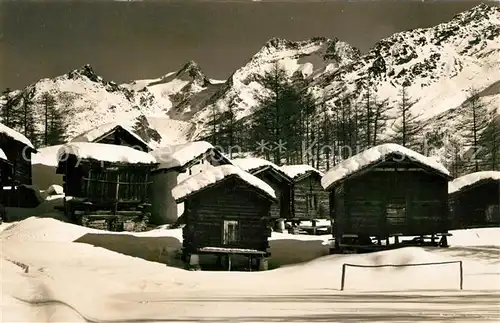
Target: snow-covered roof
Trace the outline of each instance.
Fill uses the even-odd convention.
[[[387,144],[384,144],[370,148],[354,156],[343,161],[334,167],[323,176],[321,182],[324,189],[329,189],[334,184],[345,179],[351,175],[360,171],[370,166],[384,161],[385,158],[390,155],[394,155],[403,156],[409,159],[426,166],[434,170],[438,173],[446,177],[450,177],[449,171],[441,164],[434,159],[423,155],[407,148],[396,144],[391,143]]]
[[[6,155],[2,149],[0,149],[0,159],[2,159],[8,161],[8,159]]]
[[[15,140],[33,149],[35,149],[33,145],[29,139],[22,134],[8,127],[1,123],[0,124],[0,133],[2,133]]]
[[[134,164],[155,164],[156,162],[155,158],[148,153],[137,150],[130,147],[108,144],[77,142],[71,142],[62,146],[57,153],[57,160],[60,160],[65,153],[76,156],[79,159],[92,159],[100,161],[114,162]]]
[[[481,171],[472,173],[459,177],[452,181],[448,185],[448,190],[449,194],[452,194],[483,181],[500,181],[500,171]]]
[[[255,174],[260,171],[266,169],[273,169],[289,182],[293,181],[291,177],[286,174],[279,166],[272,162],[262,158],[254,157],[248,157],[246,158],[237,158],[230,160],[233,164],[250,173]]]
[[[115,129],[120,128],[127,132],[148,147],[150,147],[142,138],[135,133],[133,129],[123,124],[118,123],[114,122],[109,122],[111,123],[106,123],[98,126],[85,132],[80,134],[72,139],[71,142],[93,142],[101,138],[106,136],[110,133],[114,131]]]
[[[210,151],[214,151],[215,147],[211,144],[205,141],[196,141],[183,144],[172,145],[164,146],[149,153],[156,159],[159,164],[158,169],[168,169],[182,167]],[[221,154],[220,158],[224,158]]]
[[[57,167],[58,163],[58,153],[59,149],[64,145],[55,145],[53,146],[44,147],[39,149],[38,149],[37,153],[33,154],[31,158],[31,162],[33,166],[37,164],[55,167]]]
[[[267,184],[263,181],[238,167],[231,165],[222,165],[203,170],[202,172],[201,172],[191,176],[182,181],[171,191],[174,198],[178,202],[193,194],[218,183],[229,177],[236,176],[251,186],[255,187],[266,195],[273,199],[276,199],[275,191]]]
[[[321,176],[321,177],[325,175],[322,172],[311,166],[306,164],[303,164],[299,165],[287,165],[281,166],[281,170],[291,178],[295,180],[303,175],[307,174],[308,173],[315,173]]]
[[[247,157],[245,158],[236,158],[232,159],[232,163],[235,165],[248,172],[251,172],[255,170],[263,167],[268,166],[272,167],[278,170],[281,168],[272,162],[262,158],[254,157]]]

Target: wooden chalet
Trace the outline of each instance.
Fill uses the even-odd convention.
[[[318,170],[308,165],[286,165],[281,167],[281,170],[293,180],[293,185],[291,193],[291,210],[292,218],[301,220],[324,219],[329,218],[329,195],[327,191],[325,191],[321,185],[321,179],[324,174]]]
[[[452,215],[453,229],[459,229],[475,227],[500,226],[500,171],[483,171],[465,175],[454,180],[449,183],[449,196],[450,210]]]
[[[176,203],[172,195],[172,189],[181,181],[187,177],[198,173],[207,168],[215,166],[232,164],[225,156],[210,143],[203,141],[190,142],[190,143],[166,146],[150,152],[155,157],[159,165],[152,173],[152,184],[150,188],[150,198],[152,205],[152,220],[156,225],[167,224],[175,224],[184,211],[184,205]]]
[[[271,217],[274,219],[288,219],[293,217],[292,208],[292,196],[291,198],[293,184],[293,180],[286,174],[283,171],[280,167],[273,163],[264,159],[253,157],[249,157],[245,158],[240,158],[232,159],[232,163],[237,166],[262,180],[274,189],[278,200],[271,206]]]
[[[62,146],[58,153],[59,162],[56,172],[63,175],[65,198],[65,212],[67,217],[76,224],[87,225],[101,221],[107,230],[120,231],[124,230],[124,223],[130,220],[134,222],[146,221],[149,214],[148,190],[150,182],[150,172],[157,165],[155,160],[150,154],[128,147],[105,144],[93,143],[74,142]]]
[[[94,128],[79,135],[72,139],[71,142],[88,142],[105,144],[109,144],[132,147],[133,148],[145,152],[149,152],[153,150],[148,144],[129,127],[121,124],[113,123],[106,123]]]
[[[185,204],[183,236],[183,251],[184,259],[192,266],[196,267],[200,265],[200,255],[219,255],[220,264],[223,256],[227,258],[226,269],[231,270],[232,256],[242,256],[247,257],[247,269],[254,270],[259,268],[263,270],[267,269],[268,241],[271,232],[269,226],[270,207],[276,198],[273,189],[263,181],[233,165],[224,165],[206,169],[199,173],[187,178],[176,186],[172,192],[176,202]]]
[[[332,252],[374,250],[399,246],[403,243],[410,244],[423,244],[426,236],[430,236],[430,245],[437,245],[435,237],[441,235],[441,246],[447,246],[447,237],[450,226],[450,221],[447,202],[448,182],[451,178],[447,169],[432,159],[395,144],[383,144],[369,149],[342,162],[329,171],[322,179],[322,187],[330,193],[330,214],[334,225],[333,232],[335,244]],[[411,241],[400,241],[399,236],[414,237]],[[394,244],[390,244],[389,237],[394,237]],[[377,242],[372,242],[373,237]]]
[[[0,148],[4,153],[8,160],[12,165],[12,178],[6,182],[7,186],[28,185],[32,185],[31,155],[36,152],[36,150],[31,142],[25,136],[10,128],[0,123]]]

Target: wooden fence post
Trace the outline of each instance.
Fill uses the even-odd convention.
[[[460,290],[463,290],[463,262],[461,261],[459,261],[460,269]]]
[[[346,264],[343,264],[342,267],[341,284],[340,290],[342,291],[344,290],[345,278],[346,268]]]

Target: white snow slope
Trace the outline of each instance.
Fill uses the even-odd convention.
[[[164,255],[179,247],[181,237],[180,230],[158,229],[143,233],[113,233],[74,226],[51,219],[30,218],[12,225],[3,224],[0,236],[1,272],[1,317],[3,322],[129,322],[134,321],[151,322],[166,321],[189,322],[411,322],[491,322],[500,320],[498,305],[500,298],[499,229],[479,229],[455,232],[449,243],[462,246],[439,250],[408,248],[362,255],[335,255],[325,256],[306,262],[263,272],[192,272],[161,264],[170,258]],[[340,292],[341,267],[344,263],[365,265],[425,263],[423,262],[463,261],[464,276],[463,291],[459,291],[459,267],[457,263],[422,267],[386,268],[373,269],[348,267],[346,271],[345,290]],[[275,241],[281,241],[280,248],[272,250],[277,256],[302,254],[300,247],[321,238],[280,234],[271,239],[271,250]]]

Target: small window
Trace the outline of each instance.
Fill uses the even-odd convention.
[[[238,238],[239,234],[238,229],[238,221],[229,221],[225,220],[223,223],[223,244],[228,245],[228,244],[232,244],[238,242]]]
[[[386,212],[387,220],[388,224],[393,225],[400,225],[405,223],[406,219],[406,212],[405,207],[406,206],[402,205],[389,204],[387,207]]]
[[[318,208],[318,204],[317,195],[315,194],[309,193],[306,198],[307,200],[308,209],[311,210],[317,210]]]
[[[486,208],[485,213],[485,219],[487,223],[496,223],[500,222],[500,214],[499,205],[490,205]]]

